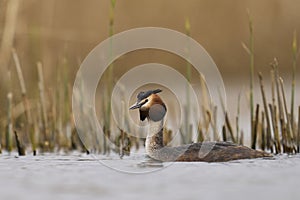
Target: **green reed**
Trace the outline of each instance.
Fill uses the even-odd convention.
[[[190,115],[192,110],[191,109],[190,91],[190,87],[189,86],[191,83],[192,74],[191,73],[191,65],[189,61],[191,59],[188,59],[186,63],[186,75],[187,79],[186,92],[186,106],[184,110],[185,110],[185,129],[184,127],[185,133],[185,142],[191,143],[190,142],[192,141],[192,137],[191,118],[190,120],[191,115]],[[191,33],[191,26],[189,18],[186,18],[185,23],[185,33],[187,37],[187,57],[190,58],[190,38],[189,40]]]
[[[291,96],[291,106],[290,110],[291,116],[291,122],[294,122],[294,107],[295,91],[296,77],[297,59],[298,48],[297,45],[297,34],[295,30],[293,37],[292,47],[293,61],[292,79]],[[293,131],[294,129],[294,125],[292,125]]]
[[[254,135],[257,133],[254,133],[254,96],[253,92],[254,82],[254,40],[253,25],[253,21],[249,11],[248,13],[249,19],[249,29],[250,35],[249,39],[250,51],[250,117],[251,123],[250,121],[251,127],[251,138],[254,139],[255,139]],[[252,141],[253,144],[256,141]]]
[[[300,153],[300,105],[298,108],[298,126],[297,141],[297,153]]]
[[[111,97],[114,81],[113,79],[114,75],[114,66],[112,63],[109,67],[108,71],[107,82],[106,94],[104,99],[105,103],[104,107],[105,111],[104,122],[104,137],[103,135],[104,154],[109,153],[110,149],[109,144],[108,146],[108,141],[111,136]],[[109,28],[110,46],[109,51],[110,61],[112,61],[113,51],[112,46],[113,48],[113,39],[111,38],[114,34],[115,13],[116,0],[111,0],[110,2],[109,15]]]

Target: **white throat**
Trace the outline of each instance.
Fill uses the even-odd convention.
[[[149,120],[149,125],[146,138],[145,145],[146,153],[151,156],[152,155],[154,151],[158,150],[163,147],[163,120],[164,122],[163,118],[161,121],[155,122],[151,120]]]

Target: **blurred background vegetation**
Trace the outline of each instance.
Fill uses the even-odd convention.
[[[113,12],[111,12],[111,0],[104,0],[0,0],[0,71],[2,77],[0,81],[0,119],[7,117],[7,95],[11,89],[14,95],[12,104],[16,106],[22,99],[19,81],[10,49],[15,48],[20,61],[27,89],[27,96],[33,99],[39,98],[40,92],[37,85],[39,81],[37,61],[42,62],[44,78],[43,83],[49,91],[55,91],[63,89],[62,101],[70,101],[70,89],[81,62],[94,47],[110,35],[109,26],[111,15],[114,15],[113,33],[118,33],[135,27],[153,26],[169,28],[185,33],[185,22],[188,18],[191,28],[190,35],[206,49],[216,63],[224,79],[226,88],[231,95],[231,90],[238,91],[248,87],[249,81],[249,56],[242,46],[242,42],[248,44],[249,38],[249,19],[247,11],[251,13],[254,25],[255,65],[255,76],[258,71],[269,74],[271,62],[275,56],[279,62],[281,75],[291,80],[293,59],[292,44],[294,31],[300,33],[300,1],[290,0],[228,0],[224,1],[216,0],[187,0],[183,1],[165,0],[141,0],[117,1]],[[130,67],[149,62],[159,62],[179,68],[186,65],[185,61],[173,55],[149,50],[132,53],[115,61],[115,71],[114,78],[116,79]],[[229,101],[238,98],[238,93],[233,97],[229,97]],[[8,69],[12,72],[11,81],[7,73]],[[236,104],[228,106],[235,112]],[[70,104],[64,104],[67,108]]]
[[[201,44],[213,58],[220,70],[226,84],[245,76],[245,86],[247,83],[248,71],[244,69],[249,63],[248,55],[241,46],[241,42],[247,42],[249,38],[247,8],[251,13],[254,22],[255,46],[255,65],[265,72],[269,71],[269,64],[276,56],[282,68],[282,73],[290,71],[292,63],[292,55],[290,46],[292,41],[293,32],[300,29],[300,24],[298,20],[300,16],[300,2],[291,0],[267,0],[263,1],[253,0],[230,0],[226,1],[210,0],[196,0],[178,1],[166,0],[162,1],[158,0],[133,0],[129,1],[117,1],[115,9],[115,16],[114,33],[118,33],[128,29],[146,26],[159,26],[185,32],[184,24],[186,18],[189,18],[191,26],[191,36]],[[47,1],[31,0],[20,0],[16,15],[15,34],[13,38],[13,45],[17,50],[23,65],[25,79],[29,81],[29,88],[36,77],[31,75],[36,74],[35,62],[40,61],[44,64],[46,72],[46,82],[51,84],[56,74],[57,67],[62,61],[64,57],[68,58],[70,79],[73,79],[78,65],[78,59],[82,60],[97,44],[109,36],[109,16],[110,0],[75,0],[51,0]],[[3,35],[8,4],[9,0],[0,0],[0,36]],[[176,65],[177,60],[170,57],[168,63]],[[143,63],[147,57],[142,55],[137,58]],[[1,65],[2,74],[8,66]],[[140,62],[127,59],[123,64],[130,62]]]

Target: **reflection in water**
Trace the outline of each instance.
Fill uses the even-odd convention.
[[[163,162],[161,161],[155,160],[148,156],[146,156],[145,160],[137,164],[138,167],[143,168],[149,167],[152,168],[160,168],[164,167]]]

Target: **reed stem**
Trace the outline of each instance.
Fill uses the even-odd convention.
[[[276,104],[275,91],[275,81],[276,83],[275,77],[275,73],[273,69],[272,69],[270,73],[271,75],[271,87],[272,101],[272,107],[274,108]]]
[[[239,142],[239,145],[244,145],[244,133],[245,132],[241,131]]]
[[[40,100],[41,109],[42,125],[42,131],[44,135],[43,147],[45,148],[49,148],[50,144],[48,143],[50,142],[48,136],[48,121],[46,105],[46,100],[44,84],[44,80],[42,63],[38,61],[37,66],[39,82],[38,85],[39,86]]]
[[[240,104],[241,96],[241,92],[239,92],[238,99],[237,109],[236,124],[236,129],[237,141],[239,141],[239,134],[240,130],[239,129],[239,125],[240,111]]]
[[[252,149],[256,149],[257,134],[259,119],[259,105],[258,103],[256,107],[255,118],[254,131],[252,141],[251,147]]]
[[[3,31],[1,44],[0,53],[0,62],[1,66],[3,66],[7,66],[9,62],[11,49],[13,46],[17,21],[18,17],[18,13],[20,2],[20,0],[11,0],[7,1],[7,6],[5,16],[5,23]],[[1,71],[2,67],[0,69]]]
[[[287,130],[284,116],[284,108],[282,100],[280,93],[280,80],[279,75],[278,62],[276,58],[274,58],[274,60],[272,64],[272,67],[274,71],[275,87],[276,87],[277,99],[278,110],[280,126],[281,133],[283,138],[282,139],[283,149],[285,153],[287,150],[287,145],[288,139],[286,138],[288,134],[286,132]]]
[[[223,125],[222,130],[223,141],[226,142],[227,140],[227,136],[226,127],[227,126]]]
[[[16,144],[18,151],[19,156],[25,156],[26,155],[25,150],[25,148],[22,144],[16,131],[14,131],[15,136]]]
[[[237,142],[234,136],[232,127],[228,116],[228,114],[226,111],[225,117],[225,121],[231,137],[233,143],[236,143]]]
[[[250,12],[248,12],[249,22],[249,28],[250,36],[249,40],[250,46],[250,111],[251,129],[251,133],[253,139],[254,137],[254,96],[253,92],[254,84],[254,41],[253,26],[253,22],[252,18],[250,14]]]
[[[185,23],[185,30],[187,38],[187,56],[188,58],[186,64],[186,74],[187,78],[186,91],[186,104],[185,123],[185,128],[186,134],[188,138],[188,142],[191,142],[192,140],[192,132],[190,128],[191,118],[191,106],[190,93],[190,89],[189,85],[191,84],[191,77],[192,79],[191,70],[191,65],[189,61],[190,59],[190,41],[191,27],[190,23],[189,18],[186,18]]]
[[[27,92],[25,83],[21,66],[19,58],[15,49],[13,49],[12,52],[13,59],[15,64],[18,77],[22,95],[22,100],[25,111],[26,123],[25,122],[26,129],[26,133],[30,135],[29,136],[31,143],[33,154],[34,155],[36,155],[36,150],[35,135],[33,126],[33,122],[31,112],[27,95]]]
[[[203,142],[204,140],[204,135],[202,129],[200,121],[198,124],[198,133],[197,142]]]
[[[103,138],[104,146],[104,152],[102,153],[106,154],[109,153],[110,149],[108,140],[109,140],[111,132],[111,98],[112,88],[114,80],[113,81],[114,73],[114,65],[110,64],[108,71],[108,86],[106,91],[106,95],[105,102],[106,102],[105,107],[106,112],[105,117],[105,125]],[[109,58],[111,62],[113,58],[113,42],[112,37],[114,34],[115,13],[116,0],[111,0],[110,3],[110,8],[109,15],[110,13],[109,22],[109,35],[110,39]]]
[[[291,106],[290,110],[292,126],[293,131],[295,132],[294,129],[294,106],[295,92],[296,76],[297,58],[297,53],[298,49],[297,44],[297,34],[295,30],[293,37],[292,47],[293,57],[293,63],[292,80],[291,97]]]
[[[264,108],[267,124],[267,142],[266,146],[267,144],[267,149],[271,149],[271,142],[270,144],[271,137],[272,125],[268,110],[266,98],[264,89],[263,78],[261,73],[259,73],[259,78],[260,82],[261,92]]]
[[[297,142],[297,152],[300,153],[300,105],[298,108],[298,127]]]
[[[286,98],[285,94],[284,87],[283,79],[280,77],[279,79],[280,83],[282,96],[284,109],[284,113],[286,117],[286,122],[288,141],[288,145],[291,151],[296,151],[295,147],[294,146],[294,135],[292,131],[292,125],[289,113],[288,114],[287,107]]]
[[[12,107],[12,101],[13,95],[10,91],[7,95],[8,104],[7,111],[7,123],[6,140],[6,148],[8,152],[11,152],[12,150],[12,140],[13,128],[13,124]]]
[[[265,148],[265,115],[263,111],[262,110],[261,117],[261,145],[260,147],[264,152]]]

